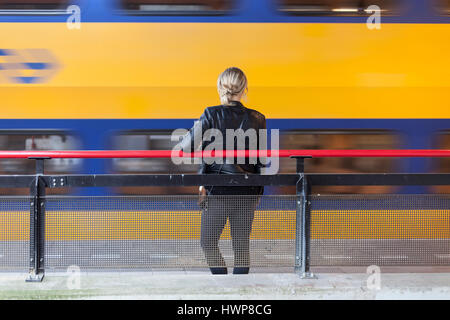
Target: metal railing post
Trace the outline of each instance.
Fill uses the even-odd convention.
[[[295,272],[299,274],[302,279],[315,279],[316,277],[310,270],[310,245],[311,241],[310,226],[311,220],[310,216],[311,212],[310,208],[311,206],[309,198],[310,188],[307,178],[304,173],[304,162],[305,158],[312,158],[307,156],[294,156],[297,162],[297,172],[299,176],[296,186],[296,221],[295,244]]]
[[[45,273],[44,265],[45,265],[45,208],[45,196],[46,186],[45,182],[41,177],[44,173],[44,160],[49,158],[29,158],[36,161],[36,175],[30,188],[30,266],[30,270],[25,282],[40,282],[43,280]]]

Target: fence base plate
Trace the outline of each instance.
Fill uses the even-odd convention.
[[[300,274],[300,278],[303,279],[318,279],[318,278],[314,273],[310,272],[304,272]]]
[[[30,272],[25,281],[28,282],[42,282],[43,279],[45,275],[44,273],[39,273],[37,274],[33,272]]]

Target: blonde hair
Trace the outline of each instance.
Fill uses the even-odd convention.
[[[247,79],[244,73],[240,68],[232,67],[227,69],[219,75],[217,82],[217,87],[221,102],[224,106],[230,104],[232,98],[239,95],[244,92],[247,88]]]

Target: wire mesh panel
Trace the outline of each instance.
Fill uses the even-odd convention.
[[[29,252],[30,230],[30,197],[0,197],[0,270],[9,271],[20,271],[28,269],[29,265]]]
[[[73,264],[86,269],[126,269],[234,267],[291,268],[295,265],[296,196],[211,196],[200,209],[197,196],[171,196],[82,197],[58,196],[46,196],[45,229],[45,268],[50,269],[64,269]],[[311,206],[311,266],[366,266],[374,264],[381,266],[448,266],[450,262],[450,195],[314,195],[310,196]],[[0,197],[0,270],[25,270],[29,267],[30,219],[30,197]]]
[[[290,267],[294,266],[295,196],[210,196],[202,209],[198,206],[198,196],[172,196],[73,197],[65,196],[46,196],[46,269],[61,269],[73,265],[88,269],[116,269],[187,268],[221,266],[249,265],[253,267]]]
[[[417,195],[405,194],[403,195],[329,195],[323,196],[317,195],[311,196],[311,266],[366,266],[370,265],[387,266],[417,266],[450,265],[450,195]]]

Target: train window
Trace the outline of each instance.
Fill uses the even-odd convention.
[[[374,13],[367,9],[373,5],[379,6],[382,14],[391,14],[396,12],[399,0],[278,0],[280,11],[291,14],[306,15],[368,15]]]
[[[219,14],[224,13],[230,10],[232,5],[232,0],[121,0],[123,8],[132,13],[167,15],[186,14]]]
[[[450,148],[450,131],[448,132],[443,132],[438,135],[437,140],[437,149],[442,149],[449,150]],[[441,173],[450,173],[450,158],[437,158],[436,160],[437,164],[436,167],[438,172]]]
[[[122,132],[112,137],[112,148],[118,150],[172,150],[177,143],[171,140],[172,130],[155,131],[155,130],[135,130]],[[171,173],[195,173],[199,170],[199,165],[175,165],[170,158],[141,159],[113,159],[111,163],[111,171],[117,173],[158,173],[162,174]],[[159,187],[133,188],[126,187],[119,188],[115,191],[120,194],[167,194],[171,193],[184,194],[194,194],[198,193],[198,188],[192,187]]]
[[[440,13],[446,15],[450,15],[450,0],[435,0],[435,6]]]
[[[450,173],[450,158],[435,158],[431,160],[432,162],[432,173]],[[450,130],[448,131],[444,131],[439,133],[435,138],[435,148],[437,149],[450,150]],[[430,188],[436,193],[450,193],[450,186],[434,186]]]
[[[280,149],[393,149],[398,148],[400,144],[398,136],[392,132],[373,130],[369,131],[333,130],[307,131],[283,131],[280,137]],[[330,158],[328,159],[308,159],[305,167],[307,172],[312,173],[368,173],[395,172],[395,159],[389,158]],[[132,131],[122,132],[112,137],[112,147],[117,150],[170,150],[174,147],[176,142],[171,141],[171,131],[149,131]],[[196,173],[199,165],[174,165],[170,159],[112,159],[111,171],[115,173]],[[120,194],[168,194],[172,193],[185,194],[197,194],[197,187],[162,187],[130,188],[119,188],[115,191]],[[312,189],[316,193],[378,193],[393,192],[393,187],[322,187]],[[294,160],[281,158],[280,163],[280,173],[293,173],[296,169]],[[288,187],[272,189],[268,188],[269,192],[280,193],[295,193],[295,188]]]
[[[40,10],[65,9],[73,1],[65,0],[0,0],[0,10]]]
[[[74,135],[63,131],[47,130],[0,130],[0,150],[71,150],[80,149],[81,145],[80,139]],[[0,174],[35,174],[35,165],[34,161],[23,159],[0,159]],[[52,159],[45,162],[45,172],[51,174],[55,174],[74,173],[81,170],[82,159]],[[29,190],[10,189],[8,190],[0,190],[0,194],[29,194]],[[48,189],[49,194],[62,193],[67,193],[69,190],[57,189]]]
[[[352,130],[320,130],[306,131],[301,130],[297,131],[286,131],[281,133],[280,138],[280,149],[395,149],[399,147],[400,143],[398,135],[394,133],[382,130],[372,130],[368,131]],[[305,170],[309,173],[381,173],[394,172],[396,167],[395,159],[391,158],[317,158],[305,160]],[[313,188],[313,192],[318,193],[381,193],[392,192],[393,188],[384,186],[378,187],[341,187],[331,186],[329,187],[317,187]],[[280,161],[280,171],[284,173],[294,173],[296,169],[296,163],[291,159],[282,158]],[[279,191],[286,192],[295,193],[295,188],[287,188]]]

